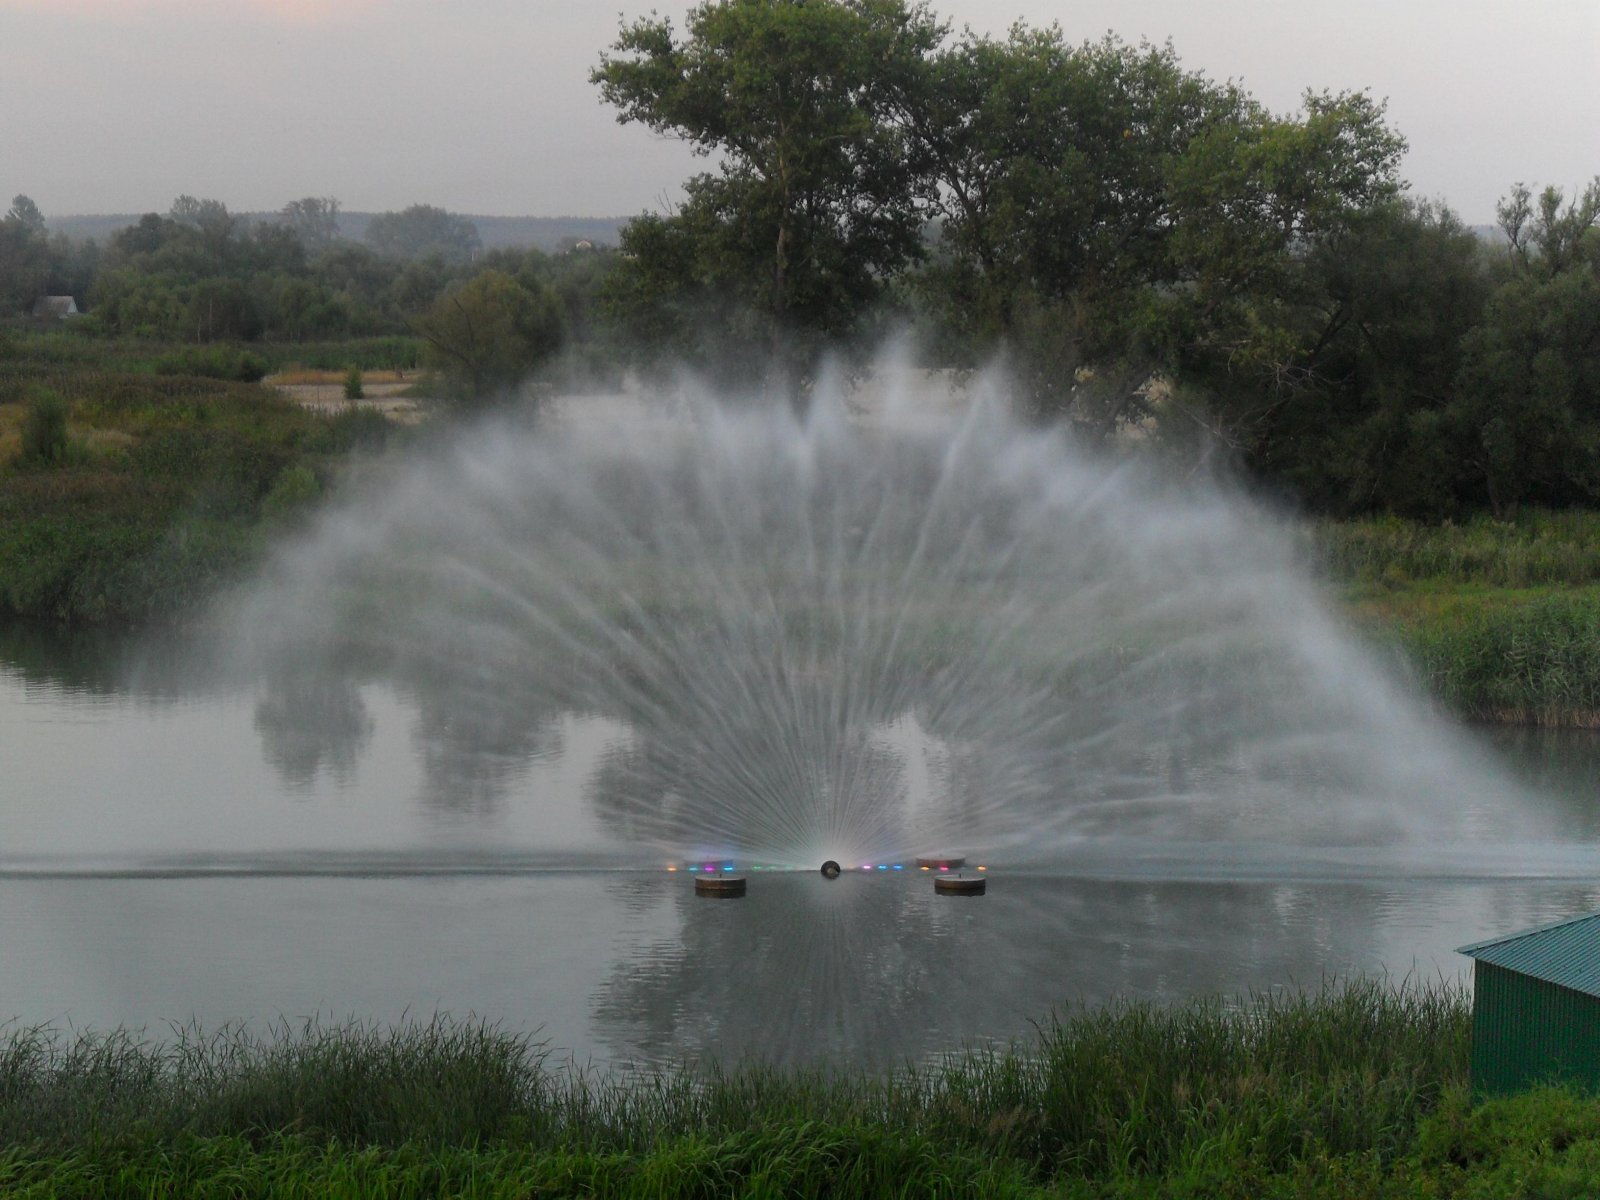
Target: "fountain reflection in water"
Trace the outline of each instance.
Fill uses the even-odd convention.
[[[317,754],[284,729],[287,712],[333,706],[346,743],[363,736],[359,698],[317,679],[376,664],[414,701],[432,801],[448,809],[492,805],[519,764],[557,739],[566,713],[608,718],[621,731],[587,784],[606,848],[637,864],[682,855],[793,863],[898,859],[946,847],[1041,863],[1103,841],[1125,852],[1188,845],[1391,846],[1412,837],[1482,839],[1474,813],[1508,813],[1509,783],[1417,701],[1328,613],[1273,518],[1211,486],[1176,484],[1145,465],[1091,460],[1060,437],[1011,423],[993,396],[944,428],[860,428],[847,418],[841,393],[824,387],[809,417],[698,406],[678,421],[480,426],[365,491],[281,553],[225,626],[230,651],[269,665],[283,695],[318,698],[264,710],[262,728],[305,762]]]

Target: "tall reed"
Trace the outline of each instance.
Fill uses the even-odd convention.
[[[699,1074],[677,1069],[599,1075],[554,1063],[541,1043],[490,1025],[439,1018],[388,1030],[365,1024],[279,1026],[260,1035],[235,1027],[210,1033],[186,1026],[159,1040],[122,1032],[69,1036],[47,1028],[14,1029],[0,1044],[0,1146],[34,1145],[56,1152],[186,1136],[265,1138],[291,1134],[321,1143],[363,1146],[513,1144],[593,1154],[637,1154],[699,1138],[719,1143],[814,1126],[1005,1159],[1046,1174],[1165,1169],[1246,1147],[1276,1164],[1313,1152],[1393,1155],[1446,1088],[1465,1082],[1468,1020],[1460,991],[1357,981],[1312,992],[1258,994],[1239,1002],[1199,1001],[1173,1008],[1135,1002],[1056,1014],[1027,1043],[881,1076],[822,1070],[783,1071],[761,1066]]]

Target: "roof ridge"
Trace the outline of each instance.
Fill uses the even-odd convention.
[[[1477,952],[1569,926],[1600,919],[1600,909],[1535,927],[1465,945],[1457,948],[1456,953],[1472,956]]]

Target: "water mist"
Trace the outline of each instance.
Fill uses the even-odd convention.
[[[424,761],[469,758],[477,771],[429,770],[430,788],[506,793],[506,803],[541,804],[514,786],[515,763],[558,734],[564,713],[602,718],[615,730],[586,790],[600,829],[592,853],[636,865],[713,856],[809,868],[831,857],[856,865],[948,848],[1046,867],[1240,873],[1263,860],[1409,864],[1419,838],[1438,848],[1503,804],[1511,785],[1342,626],[1299,564],[1293,540],[1271,515],[1210,485],[1177,485],[1137,459],[1109,463],[1006,416],[1002,385],[987,381],[966,413],[948,420],[896,419],[923,411],[912,394],[869,423],[851,417],[843,388],[823,386],[809,415],[721,407],[711,398],[611,421],[580,409],[540,427],[508,420],[477,425],[390,471],[280,550],[255,586],[232,603],[222,636],[233,652],[292,682],[377,670],[413,703]]]

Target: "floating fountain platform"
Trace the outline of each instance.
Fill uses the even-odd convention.
[[[841,873],[842,868],[838,862],[830,859],[824,862],[820,868],[820,872],[823,877],[830,880],[838,878]]]
[[[695,895],[723,898],[733,898],[742,897],[746,894],[747,880],[743,875],[707,874],[696,878],[694,882]]]
[[[961,855],[927,855],[916,858],[916,864],[919,869],[958,869],[964,866],[967,860]]]
[[[972,896],[986,894],[986,878],[980,877],[945,876],[941,875],[934,878],[934,890],[937,895],[953,895]]]

